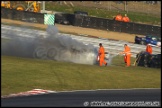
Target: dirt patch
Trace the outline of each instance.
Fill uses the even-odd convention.
[[[118,32],[107,31],[94,29],[89,28],[85,28],[79,27],[68,25],[64,25],[56,24],[57,27],[60,32],[70,33],[79,34],[92,36],[96,37],[105,38],[116,40],[121,40],[130,42],[134,42],[134,39],[136,34],[130,34]],[[37,28],[46,29],[47,27],[48,26],[43,24],[31,23],[25,22],[14,20],[6,19],[2,19],[1,17],[1,22],[4,23],[2,22],[9,24],[15,24],[25,26],[35,27]]]

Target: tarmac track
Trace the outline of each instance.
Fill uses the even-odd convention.
[[[82,107],[86,106],[91,107],[94,105],[103,106],[105,107],[118,106],[118,107],[122,105],[131,106],[138,106],[136,105],[143,106],[161,106],[161,89],[124,89],[126,90],[118,89],[120,90],[115,89],[113,90],[95,90],[89,91],[91,90],[85,91],[73,91],[69,92],[67,91],[63,92],[59,92],[46,94],[39,95],[25,96],[20,97],[4,98],[1,99],[1,106],[4,107]],[[114,103],[117,102],[119,103]]]

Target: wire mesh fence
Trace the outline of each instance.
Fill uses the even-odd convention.
[[[64,2],[62,0],[62,3],[59,2],[59,4],[65,4],[68,5],[68,4],[74,6],[80,6],[99,9],[104,9],[106,11],[121,11],[119,12],[124,11],[124,12],[126,11],[127,13],[132,12],[136,12],[149,14],[156,15],[160,17],[161,15],[161,1],[70,1],[72,2],[68,1]]]

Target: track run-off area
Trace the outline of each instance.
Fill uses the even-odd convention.
[[[137,54],[141,51],[145,51],[146,47],[145,45],[141,45],[127,42],[128,41],[120,41],[113,40],[102,38],[95,38],[86,36],[82,36],[69,34],[62,33],[58,33],[58,34],[62,34],[58,36],[66,36],[70,37],[75,40],[82,42],[87,45],[88,44],[92,44],[93,46],[98,48],[99,43],[102,43],[104,47],[106,52],[109,52],[109,54],[115,55],[124,50],[124,44],[128,44],[129,45],[131,49],[132,57],[136,57],[136,53]],[[13,38],[13,34],[12,36],[11,33],[17,34],[15,35],[17,36],[23,37],[30,38],[45,37],[44,38],[48,35],[46,31],[38,30],[27,28],[14,26],[2,25],[1,26],[1,38]],[[153,54],[161,54],[161,48],[159,47],[153,47]]]

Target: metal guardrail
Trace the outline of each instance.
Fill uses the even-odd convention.
[[[109,52],[111,54],[116,54],[124,50],[124,44],[126,43],[130,46],[132,55],[132,57],[136,57],[136,54],[140,52],[141,51],[145,51],[146,46],[137,44],[130,43],[125,41],[116,41],[107,39],[99,38],[93,38],[89,37],[79,36],[68,34],[58,33],[58,35],[63,36],[69,36],[73,39],[77,40],[84,43],[85,44],[91,44],[98,48],[98,44],[101,43],[104,45],[106,52]],[[15,33],[17,36],[26,37],[34,38],[39,37],[46,37],[48,34],[44,31],[31,29],[27,28],[12,26],[5,25],[1,25],[1,38],[8,37],[6,38],[13,37],[9,35],[12,33]],[[161,54],[161,48],[155,47],[153,47],[153,54]]]

